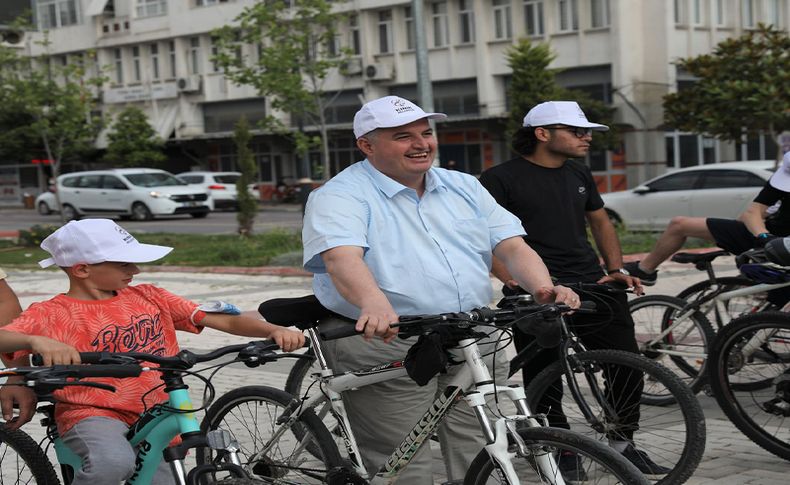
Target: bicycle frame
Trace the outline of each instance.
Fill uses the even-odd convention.
[[[401,360],[334,376],[320,347],[320,339],[315,329],[308,329],[321,370],[315,377],[323,391],[307,398],[299,409],[323,408],[319,413],[320,417],[330,410],[338,422],[345,448],[357,473],[363,477],[369,477],[372,485],[392,484],[420,449],[434,433],[453,406],[462,399],[474,409],[486,442],[485,448],[498,468],[500,476],[507,484],[516,485],[520,483],[511,461],[511,455],[508,451],[508,435],[526,454],[526,447],[516,432],[516,422],[522,422],[531,427],[542,426],[530,413],[523,388],[519,386],[501,386],[493,384],[488,368],[482,359],[475,339],[462,339],[454,351],[460,351],[465,359],[464,368],[451,381],[394,451],[381,468],[371,475],[362,462],[357,444],[352,432],[340,392],[406,376],[406,371]],[[505,394],[516,406],[518,415],[499,418],[493,423],[486,414],[486,396],[497,393]],[[560,475],[552,472],[557,470],[557,465],[550,453],[535,458],[545,477],[554,477],[556,484],[565,484]],[[259,454],[264,455],[299,414],[299,410],[282,420],[287,422],[275,434]]]

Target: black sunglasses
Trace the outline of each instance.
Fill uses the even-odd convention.
[[[591,136],[593,130],[590,128],[576,127],[564,126],[559,127],[542,127],[549,130],[565,130],[570,132],[574,134],[574,136],[580,139],[587,136]]]

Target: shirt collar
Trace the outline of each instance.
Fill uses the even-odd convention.
[[[389,198],[393,197],[397,194],[404,190],[414,190],[407,187],[384,174],[377,169],[366,159],[362,162],[362,166],[372,178],[377,187]],[[440,187],[446,188],[444,183],[433,168],[426,173],[426,192],[431,192]]]

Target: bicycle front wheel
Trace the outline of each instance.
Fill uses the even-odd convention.
[[[307,484],[324,482],[327,472],[341,463],[339,451],[327,430],[311,409],[304,410],[290,426],[276,423],[287,406],[294,400],[293,396],[280,390],[264,386],[247,386],[230,391],[222,396],[209,408],[201,425],[203,431],[222,429],[229,431],[240,445],[240,459],[244,468],[251,477],[267,481]],[[210,463],[216,459],[211,449],[200,449],[197,455],[197,464]]]
[[[701,313],[684,311],[687,302],[678,298],[662,295],[654,295],[634,299],[628,302],[629,311],[635,325],[635,335],[641,353],[648,358],[664,365],[674,372],[697,394],[704,384],[706,375],[704,369],[708,348],[716,335],[709,321]],[[651,404],[668,404],[667,400],[659,396],[647,394],[643,397]]]
[[[568,356],[572,371],[571,384],[579,388],[580,398],[598,421],[593,425],[589,424],[569,389],[568,379],[559,360],[549,366],[536,376],[527,389],[527,397],[532,412],[547,414],[551,426],[568,428],[599,440],[614,442],[632,442],[635,448],[644,452],[658,465],[671,470],[661,477],[656,483],[679,484],[689,478],[701,460],[705,445],[705,422],[701,407],[690,389],[674,374],[664,367],[640,355],[616,350],[593,350]],[[670,396],[674,404],[662,406],[651,406],[640,401],[641,392]]]
[[[521,484],[555,484],[557,476],[562,475],[566,482],[612,485],[621,484],[645,485],[649,483],[636,468],[611,448],[587,437],[563,429],[539,427],[518,429],[518,433],[526,446],[526,452],[520,449],[511,436],[509,443],[509,453]],[[464,485],[483,485],[501,483],[502,481],[495,464],[486,450],[482,450],[471,463],[464,480]],[[558,465],[553,468],[545,463],[541,466],[541,458],[550,454],[554,459],[553,464]]]
[[[12,430],[0,423],[0,484],[24,484],[59,485],[60,483],[52,464],[36,442],[31,437],[21,430]]]
[[[759,446],[784,459],[790,460],[790,428],[787,421],[790,416],[790,381],[784,381],[790,374],[790,315],[783,312],[762,312],[739,317],[721,330],[711,350],[709,367],[710,385],[718,404],[734,425]]]

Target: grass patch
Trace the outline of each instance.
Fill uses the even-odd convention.
[[[269,265],[272,259],[283,254],[302,250],[301,236],[297,233],[283,230],[269,232],[247,238],[241,238],[236,235],[211,235],[156,233],[152,234],[134,234],[141,243],[155,244],[173,247],[173,251],[155,264],[181,266],[237,266],[252,267]],[[39,260],[49,257],[47,253],[39,248],[17,246],[8,241],[0,241],[0,266],[21,265],[37,266]]]
[[[652,249],[661,233],[657,232],[632,231],[628,231],[622,228],[622,226],[617,226],[617,231],[623,254],[647,253]],[[714,244],[705,240],[694,238],[688,238],[683,247],[685,249],[696,248],[713,247]],[[591,241],[594,240],[589,236]]]

